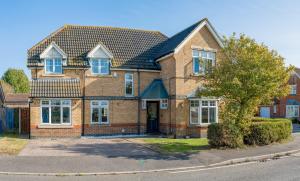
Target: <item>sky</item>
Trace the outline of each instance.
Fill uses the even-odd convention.
[[[277,50],[281,56],[283,56],[287,65],[292,64],[300,68],[300,1],[296,0],[249,0],[247,1],[235,0],[130,0],[21,0],[2,0],[0,3],[0,76],[9,68],[17,68],[24,69],[27,75],[30,75],[29,71],[26,66],[27,50],[51,33],[66,24],[121,27],[134,28],[160,31],[168,36],[171,36],[203,18],[207,17],[221,36],[229,36],[234,32],[238,34],[243,33],[253,38],[259,43],[263,43],[271,49]]]

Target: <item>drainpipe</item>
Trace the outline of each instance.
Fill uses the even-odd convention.
[[[82,103],[82,136],[86,135],[85,134],[85,127],[84,129],[85,125],[85,85],[86,87],[85,82],[85,77],[86,69],[84,69],[83,76],[83,88]]]
[[[31,139],[31,103],[33,102],[32,99],[29,99],[29,139]]]
[[[21,133],[21,108],[18,108],[18,112],[19,122],[19,136]]]
[[[141,133],[141,129],[140,131],[141,126],[140,115],[141,104],[140,91],[140,71],[141,70],[137,69],[138,77],[138,123],[137,121],[138,127],[138,132],[139,136]]]

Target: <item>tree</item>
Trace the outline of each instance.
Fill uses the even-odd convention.
[[[29,82],[28,78],[25,74],[23,70],[19,69],[13,69],[11,68],[7,70],[2,77],[2,81],[3,80],[12,86],[16,94],[17,93],[28,93],[29,91]]]
[[[293,66],[285,67],[284,60],[276,51],[270,49],[263,44],[259,44],[254,40],[242,34],[238,37],[234,34],[228,38],[224,37],[224,47],[222,50],[220,60],[214,68],[211,74],[207,75],[207,81],[204,85],[205,89],[200,92],[198,96],[213,96],[220,97],[224,103],[223,111],[220,113],[221,119],[225,122],[238,126],[241,130],[242,134],[247,134],[249,124],[259,105],[264,104],[270,104],[272,100],[277,97],[281,97],[287,95],[289,91],[289,87],[287,83],[293,68]]]

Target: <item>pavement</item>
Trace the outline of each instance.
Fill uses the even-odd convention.
[[[296,181],[300,180],[300,176],[299,172],[300,168],[300,154],[295,154],[280,159],[264,161],[262,162],[249,162],[240,164],[223,166],[222,167],[206,168],[195,168],[191,169],[174,171],[154,172],[131,174],[104,175],[74,176],[47,176],[25,175],[8,175],[0,174],[0,180],[11,181],[19,180],[26,181],[66,181],[70,180],[83,181],[96,181],[100,180],[111,181],[142,181],[155,181],[159,180],[172,181],[197,181],[201,180],[210,181],[241,181],[239,180],[248,181]]]
[[[235,163],[252,160],[252,159],[262,155],[259,159],[265,158],[265,156],[273,157],[280,152],[283,156],[288,152],[293,152],[300,151],[300,134],[293,134],[293,141],[282,144],[274,144],[266,146],[256,147],[249,147],[242,149],[238,149],[218,150],[214,149],[201,151],[198,153],[171,155],[165,155],[154,151],[138,143],[132,142],[132,139],[118,138],[120,139],[95,139],[91,138],[71,139],[42,139],[30,140],[26,148],[21,152],[19,156],[0,156],[0,172],[19,173],[52,173],[56,174],[69,173],[83,173],[114,174],[128,172],[152,172],[161,171],[167,169],[182,169],[199,167],[216,166],[219,164],[228,164],[234,161]]]

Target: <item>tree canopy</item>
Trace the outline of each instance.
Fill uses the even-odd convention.
[[[199,96],[213,96],[220,97],[224,103],[223,119],[238,124],[246,122],[252,118],[259,105],[264,104],[270,104],[274,98],[287,95],[289,91],[288,79],[293,68],[293,66],[285,67],[284,60],[276,51],[270,49],[263,44],[259,44],[254,40],[244,35],[237,36],[234,34],[228,38],[224,37],[224,47],[220,53],[222,58],[218,61],[211,74],[207,75],[207,81],[204,85],[205,89],[199,93]]]
[[[29,82],[28,78],[25,74],[23,70],[19,69],[13,69],[11,68],[7,70],[2,77],[2,80],[9,84],[13,87],[15,93],[28,93],[30,88],[29,87]]]

